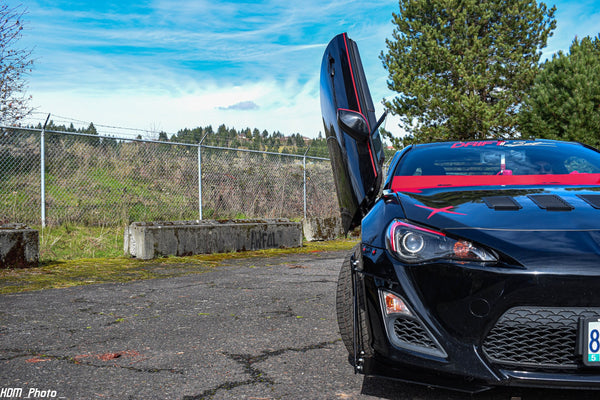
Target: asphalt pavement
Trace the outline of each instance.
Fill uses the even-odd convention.
[[[356,375],[347,362],[347,354],[338,334],[334,305],[336,279],[345,252],[322,252],[311,254],[227,261],[208,272],[176,278],[149,280],[123,284],[101,284],[0,296],[0,398],[113,399],[386,399],[420,399],[453,400],[469,398],[491,400],[599,398],[600,393],[513,389],[498,389],[476,396]]]

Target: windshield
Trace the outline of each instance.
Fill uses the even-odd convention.
[[[450,143],[446,145],[417,147],[406,154],[396,171],[395,176],[430,175],[495,175],[499,174],[510,175],[559,174],[582,173],[600,173],[600,153],[584,146],[571,143],[536,141],[485,141],[483,142],[466,142]]]
[[[574,143],[547,141],[480,141],[447,143],[417,146],[405,154],[394,172],[394,186],[396,190],[407,190],[411,188],[419,188],[449,186],[522,185],[545,185],[552,184],[585,185],[596,185],[600,183],[600,153],[590,148]]]

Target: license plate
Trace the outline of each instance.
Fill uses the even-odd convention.
[[[600,318],[593,318],[589,319],[585,319],[583,329],[582,331],[584,335],[581,342],[584,346],[583,351],[583,361],[586,366],[600,366]]]

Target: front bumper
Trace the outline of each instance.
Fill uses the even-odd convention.
[[[382,376],[430,385],[475,392],[497,385],[590,389],[600,387],[600,369],[583,365],[579,340],[579,319],[600,316],[600,274],[593,270],[575,275],[545,272],[533,272],[520,268],[482,266],[478,264],[445,262],[416,266],[404,265],[388,255],[386,250],[364,245],[362,269],[356,274],[365,287],[366,304],[369,332],[374,355],[364,361],[364,374]],[[404,299],[415,317],[398,316],[386,317],[382,311],[379,294],[381,290],[391,291]]]

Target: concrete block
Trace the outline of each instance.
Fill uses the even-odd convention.
[[[196,221],[158,222],[145,223],[141,222],[134,222],[125,230],[124,241],[124,253],[145,260],[169,255],[184,256],[197,254],[216,253],[273,248],[296,247],[302,246],[302,232],[300,223],[282,219],[262,220]]]
[[[303,233],[307,241],[319,241],[332,240],[344,236],[344,233],[342,225],[342,221],[340,217],[330,217],[326,218],[315,217],[311,218],[307,218],[303,220]]]
[[[17,268],[34,267],[38,265],[39,259],[39,234],[37,230],[31,229],[22,224],[6,224],[0,226],[0,268]]]

